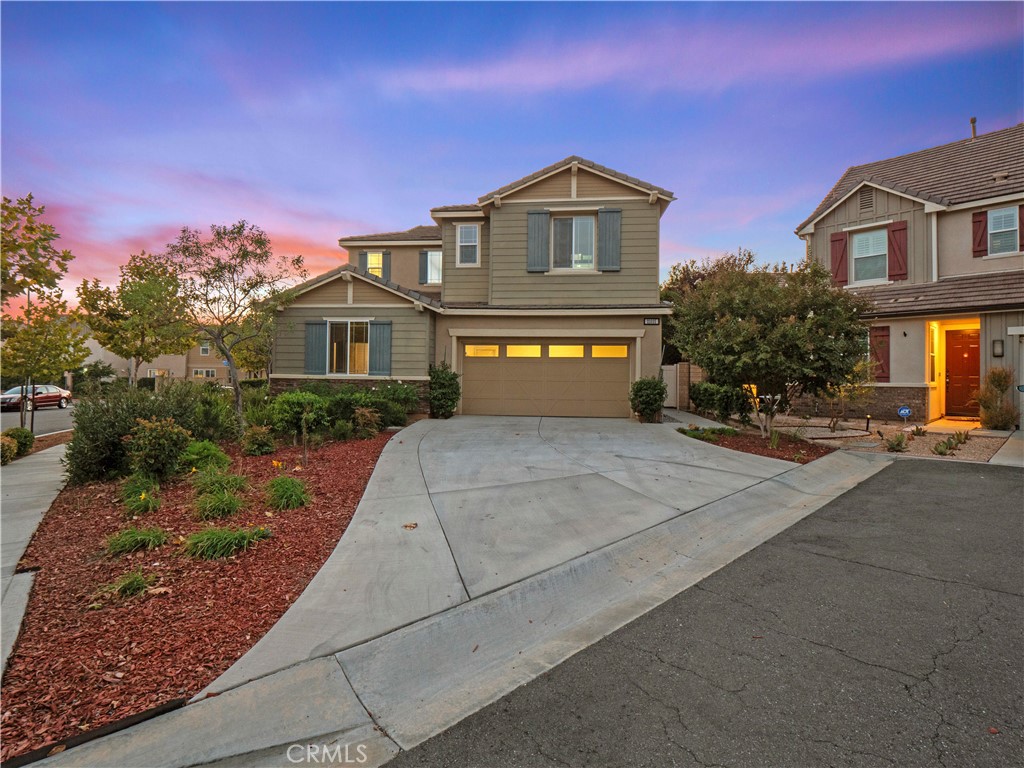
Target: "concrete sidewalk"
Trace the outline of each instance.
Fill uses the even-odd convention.
[[[0,670],[5,669],[8,657],[16,641],[34,578],[33,573],[15,574],[17,565],[43,516],[65,484],[65,470],[61,462],[66,446],[60,445],[21,458],[0,469],[0,582],[2,593],[0,600],[0,618],[2,641],[2,656]]]
[[[805,466],[733,452],[679,435],[671,425],[641,425],[623,420],[460,417],[446,422],[422,421],[400,432],[386,447],[347,533],[305,592],[266,636],[206,691],[221,694],[51,758],[44,765],[121,766],[259,766],[318,762],[309,750],[347,751],[363,765],[378,765],[448,727],[709,575],[889,464],[889,457],[840,452]]]
[[[1004,444],[989,461],[990,464],[1019,467],[1024,469],[1024,431],[1020,430],[1016,430],[1010,434],[1007,440]]]

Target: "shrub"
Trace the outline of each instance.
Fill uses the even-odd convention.
[[[226,453],[213,443],[207,440],[191,441],[180,458],[180,466],[185,469],[194,468],[198,470],[215,469],[224,471],[230,464],[230,459]]]
[[[139,377],[136,381],[136,387],[140,390],[154,392],[156,387],[156,379],[153,377]]]
[[[268,379],[256,378],[254,379],[240,379],[238,383],[243,390],[262,390],[265,395],[268,388]]]
[[[447,362],[443,362],[438,365],[431,365],[429,369],[429,393],[428,397],[430,417],[435,418],[446,419],[451,417],[454,413],[461,396],[461,387],[459,381],[459,374],[455,373]]]
[[[207,521],[215,519],[221,519],[237,514],[243,503],[242,499],[226,488],[219,488],[200,495],[197,500],[197,516],[202,520]]]
[[[332,438],[340,442],[344,442],[352,437],[354,430],[353,424],[351,422],[343,420],[338,420],[331,428],[331,434]]]
[[[946,441],[940,441],[933,446],[931,450],[934,454],[941,456],[946,456],[950,455],[951,451],[950,447]]]
[[[689,437],[712,443],[717,443],[720,436],[734,436],[738,434],[738,430],[728,427],[701,428],[690,424],[687,428],[681,427],[676,431]]]
[[[985,429],[1004,430],[1013,429],[1020,413],[1007,396],[1015,377],[1014,369],[1007,367],[993,367],[988,370],[983,387],[971,394],[972,398],[979,404],[981,425]]]
[[[360,407],[355,409],[353,420],[354,432],[356,437],[362,439],[371,438],[377,435],[380,430],[380,417],[378,412],[371,408],[364,407]]]
[[[243,436],[242,443],[242,450],[245,455],[256,456],[265,455],[275,452],[276,445],[269,426],[254,425],[247,428]]]
[[[234,409],[232,394],[215,384],[205,383],[193,386],[195,393],[195,412],[190,430],[198,439],[213,440],[236,439],[240,433],[237,415]]]
[[[341,421],[353,421],[356,408],[371,408],[379,413],[382,428],[390,426],[404,426],[407,421],[408,409],[406,404],[407,398],[403,389],[395,389],[400,386],[408,389],[415,393],[415,389],[407,385],[395,385],[395,387],[387,387],[380,389],[363,389],[352,387],[346,387],[335,393],[328,402],[329,419],[332,424]]]
[[[641,422],[651,423],[658,420],[667,394],[667,385],[660,377],[643,377],[634,381],[630,389],[629,400],[632,411],[637,414]]]
[[[222,491],[235,492],[244,490],[248,484],[246,478],[238,475],[211,470],[194,473],[190,479],[198,494],[211,494]]]
[[[139,419],[128,441],[129,465],[135,474],[146,474],[160,479],[170,476],[177,471],[180,459],[189,444],[191,436],[189,432],[175,423],[174,418],[152,419]]]
[[[407,414],[415,412],[419,407],[420,399],[419,392],[415,386],[398,381],[400,382],[389,382],[385,384],[376,391],[383,399],[401,406]]]
[[[310,499],[303,482],[295,478],[284,476],[273,478],[267,485],[268,502],[271,507],[280,510],[297,508],[306,505]]]
[[[126,479],[121,487],[121,497],[125,502],[134,497],[138,497],[144,493],[148,495],[155,495],[159,492],[160,486],[156,479],[150,476],[142,474],[133,474]]]
[[[314,394],[325,399],[329,399],[334,394],[335,390],[334,386],[326,381],[320,380],[315,380],[303,383],[299,386],[298,391]]]
[[[955,431],[951,437],[951,438],[956,444],[958,446],[965,444],[970,438],[969,431],[965,430],[966,431]]]
[[[132,496],[124,496],[124,503],[129,516],[140,516],[155,511],[159,508],[160,504],[158,492],[154,490],[143,490]]]
[[[7,465],[16,458],[18,447],[16,440],[10,437],[4,436],[0,436],[0,465]]]
[[[23,456],[29,453],[34,443],[35,436],[30,430],[20,427],[12,427],[2,432],[1,434],[14,440],[17,444],[17,456]]]
[[[272,402],[268,394],[267,387],[256,389],[243,389],[242,395],[243,399],[243,411],[247,425],[273,427]]]
[[[241,551],[245,551],[259,541],[271,537],[271,532],[263,527],[238,529],[222,528],[209,528],[189,536],[185,544],[185,553],[190,556],[205,559],[214,559],[230,557]]]
[[[307,433],[313,433],[326,428],[329,423],[327,401],[321,396],[308,392],[297,390],[281,394],[272,401],[271,410],[274,427],[283,434],[289,434],[297,438],[301,437],[304,425]]]
[[[730,418],[734,414],[738,415],[741,422],[745,424],[750,422],[750,415],[752,408],[749,395],[740,388],[716,384],[711,382],[697,382],[690,386],[690,398],[697,412],[724,421]]]
[[[908,444],[907,433],[899,432],[892,437],[885,440],[885,445],[888,452],[906,452],[908,449]]]
[[[121,576],[113,583],[100,588],[100,593],[112,594],[121,599],[126,599],[143,593],[155,580],[155,576],[151,575],[146,576],[140,567]]]
[[[166,533],[158,527],[148,528],[138,528],[132,527],[123,530],[109,537],[106,544],[106,550],[109,555],[116,556],[140,550],[152,550],[166,543],[167,539]]]

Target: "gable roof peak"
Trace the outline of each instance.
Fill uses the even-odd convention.
[[[676,199],[673,193],[663,188],[637,178],[630,176],[577,155],[571,155],[563,159],[478,198],[478,203],[482,205],[488,202],[497,196],[504,195],[523,187],[570,166],[576,164],[608,177],[645,190],[671,201]]]

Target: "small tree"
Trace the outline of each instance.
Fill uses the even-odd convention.
[[[979,406],[981,424],[983,428],[998,430],[1012,430],[1017,422],[1019,411],[1010,400],[1009,393],[1016,377],[1013,367],[996,367],[989,368],[982,388],[971,393],[971,397]]]
[[[129,381],[133,386],[137,382],[139,369],[142,364],[164,354],[184,354],[193,346],[195,333],[186,321],[186,307],[180,292],[181,286],[174,271],[144,252],[130,256],[129,262],[120,269],[120,280],[115,290],[101,286],[98,280],[84,281],[77,291],[80,309],[97,342],[105,348],[133,362],[129,368]]]
[[[57,250],[53,243],[60,237],[53,226],[41,221],[46,207],[34,205],[33,195],[29,195],[15,202],[4,196],[2,200],[2,240],[0,244],[0,276],[2,280],[2,304],[6,308],[11,299],[31,291],[40,292],[55,291],[73,256],[68,250]]]
[[[87,334],[75,313],[69,312],[65,301],[51,296],[44,296],[27,305],[21,317],[3,315],[4,337],[2,360],[4,374],[22,381],[62,381],[64,372],[81,366],[88,356]]]
[[[188,322],[193,331],[209,338],[226,361],[230,372],[236,414],[241,428],[245,426],[242,395],[236,351],[246,344],[266,335],[273,322],[277,308],[289,302],[294,296],[286,287],[288,282],[306,277],[302,256],[289,258],[274,255],[269,239],[263,231],[243,220],[231,226],[211,226],[211,238],[204,240],[199,230],[183,228],[176,241],[170,244],[161,261],[178,280]]]
[[[827,386],[822,393],[829,410],[829,420],[828,427],[831,432],[835,432],[840,421],[845,418],[847,408],[852,405],[857,405],[863,402],[870,396],[873,389],[869,386],[873,379],[872,372],[873,364],[864,357],[856,363],[850,374],[846,379]]]
[[[770,436],[774,416],[801,394],[820,395],[850,378],[856,366],[867,354],[867,329],[858,317],[868,306],[866,300],[833,285],[828,270],[810,261],[795,268],[779,267],[725,272],[710,277],[684,298],[677,315],[676,344],[717,383],[756,389],[755,411],[763,437]]]

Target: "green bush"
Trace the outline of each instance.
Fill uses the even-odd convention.
[[[154,377],[139,377],[136,382],[136,387],[140,390],[155,392],[156,380]]]
[[[429,369],[429,411],[432,418],[448,419],[454,414],[461,396],[461,387],[459,381],[459,374],[455,373],[447,362],[443,362],[436,366],[431,365]]]
[[[215,444],[207,440],[191,441],[181,456],[179,466],[186,471],[192,468],[200,471],[210,469],[223,470],[230,466],[230,459],[226,453]]]
[[[223,491],[234,492],[245,490],[248,485],[247,479],[243,476],[212,470],[208,470],[191,474],[190,479],[193,486],[198,494],[212,494]]]
[[[972,398],[979,404],[981,424],[983,428],[997,430],[1012,430],[1016,424],[1020,413],[1007,396],[1015,378],[1014,370],[1009,367],[993,367],[988,370],[983,387],[972,393]]]
[[[676,431],[688,437],[716,444],[720,436],[734,436],[740,433],[736,430],[729,427],[723,427],[703,428],[690,425],[687,427],[679,427]]]
[[[292,509],[304,506],[309,503],[310,499],[303,482],[294,477],[280,476],[273,479],[267,484],[268,498],[268,504],[272,507],[279,510]]]
[[[327,428],[329,424],[327,402],[323,397],[309,392],[299,391],[292,391],[281,394],[274,399],[271,408],[274,427],[281,433],[300,438],[304,422],[307,433],[314,433]]]
[[[385,400],[399,405],[405,409],[406,414],[413,413],[419,408],[420,400],[419,392],[415,386],[398,381],[399,382],[387,382],[377,389],[377,394]]]
[[[128,440],[129,465],[134,473],[149,475],[159,479],[168,477],[177,471],[181,457],[189,444],[191,437],[189,432],[175,423],[173,418],[152,419],[139,419]]]
[[[236,439],[239,435],[239,423],[234,407],[233,394],[217,385],[209,383],[193,385],[196,394],[195,412],[190,430],[197,439],[216,440]]]
[[[265,387],[257,389],[243,389],[242,395],[243,399],[243,411],[246,422],[249,426],[273,426],[272,402],[268,394],[268,389]]]
[[[356,437],[362,439],[372,438],[378,434],[380,430],[380,416],[378,412],[372,408],[360,407],[355,410],[353,420],[354,432]]]
[[[220,488],[200,495],[196,501],[197,509],[197,516],[202,520],[206,521],[225,518],[237,514],[244,501],[228,489]]]
[[[257,378],[255,379],[240,379],[238,383],[243,390],[263,390],[264,395],[268,387],[268,379]]]
[[[0,465],[6,465],[10,463],[16,458],[18,447],[16,440],[10,437],[4,436],[0,436]]]
[[[659,377],[643,377],[634,381],[630,389],[629,400],[632,411],[637,414],[641,422],[651,423],[657,420],[662,410],[667,393],[667,384]]]
[[[696,411],[701,414],[713,417],[720,421],[724,421],[730,418],[734,414],[738,415],[742,423],[749,423],[752,409],[749,395],[741,388],[715,384],[711,382],[698,382],[691,385],[690,390],[690,398]]]
[[[331,434],[332,438],[340,442],[343,442],[350,439],[353,435],[354,429],[353,425],[350,421],[338,420],[331,428]]]
[[[109,537],[106,544],[106,550],[109,555],[116,556],[140,550],[151,550],[163,545],[167,540],[167,535],[163,530],[157,527],[149,528],[138,528],[132,527],[123,530]]]
[[[245,455],[256,456],[271,454],[276,450],[276,444],[269,426],[253,425],[247,428],[243,436],[242,443],[242,450]]]
[[[306,382],[300,385],[297,391],[314,394],[325,399],[330,399],[336,390],[332,384],[322,380],[315,380]]]
[[[241,551],[245,551],[259,541],[269,538],[272,534],[269,530],[263,527],[241,529],[219,528],[209,528],[189,536],[185,544],[185,553],[190,556],[205,559],[214,559],[230,557]]]
[[[0,433],[4,436],[11,438],[17,443],[17,456],[23,456],[29,453],[34,443],[35,437],[33,433],[29,430],[21,427],[12,427]]]
[[[329,419],[332,424],[341,421],[353,421],[355,410],[359,408],[369,408],[377,411],[380,416],[382,428],[390,426],[405,426],[409,412],[410,392],[418,403],[414,386],[395,383],[379,388],[366,389],[349,386],[344,387],[333,394],[328,402]]]

